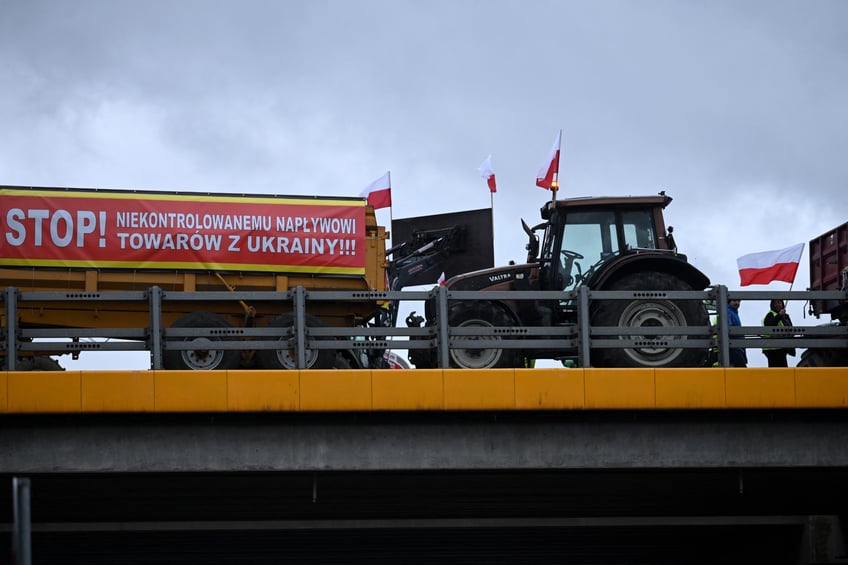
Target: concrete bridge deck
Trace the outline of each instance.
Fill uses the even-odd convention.
[[[32,534],[34,563],[236,563],[320,562],[419,563],[844,563],[848,488],[848,369],[784,369],[613,370],[545,369],[490,371],[342,371],[189,373],[160,371],[29,373],[0,373],[0,529],[0,553],[11,540],[10,477],[26,477],[32,480]]]

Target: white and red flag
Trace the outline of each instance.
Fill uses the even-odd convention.
[[[443,271],[438,278],[437,281],[437,285],[440,286],[445,286],[446,280],[445,274]]]
[[[381,177],[375,180],[362,190],[360,196],[367,199],[368,204],[372,205],[376,209],[391,207],[391,185],[390,172],[387,172]]]
[[[737,262],[740,278],[740,286],[746,286],[753,284],[767,284],[773,281],[780,281],[793,283],[803,252],[804,244],[800,243],[784,249],[748,254],[738,258]]]
[[[546,160],[537,173],[536,184],[540,187],[550,190],[556,191],[559,187],[558,180],[561,140],[562,130],[559,131],[554,141],[554,144]]]
[[[496,193],[496,178],[492,166],[491,155],[489,155],[478,168],[480,174],[486,181],[491,193]]]

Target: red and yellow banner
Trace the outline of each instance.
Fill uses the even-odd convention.
[[[99,268],[229,270],[362,275],[365,271],[365,202],[360,200],[233,196],[209,196],[197,194],[159,194],[112,191],[86,191],[13,188],[0,188],[0,265]]]

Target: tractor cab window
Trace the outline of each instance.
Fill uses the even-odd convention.
[[[629,210],[622,212],[622,225],[625,245],[631,249],[658,249],[651,210]]]
[[[615,213],[609,211],[577,211],[568,213],[565,222],[561,242],[557,276],[564,290],[571,290],[581,282],[584,275],[594,266],[619,252],[619,239],[617,235]]]

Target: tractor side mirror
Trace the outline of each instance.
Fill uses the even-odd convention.
[[[528,236],[528,243],[524,246],[528,253],[527,254],[527,263],[532,263],[537,260],[539,251],[539,238],[523,219],[521,221],[522,227]]]
[[[676,253],[677,251],[677,247],[673,235],[674,228],[672,226],[668,226],[667,231],[666,238],[668,246],[672,250]]]

